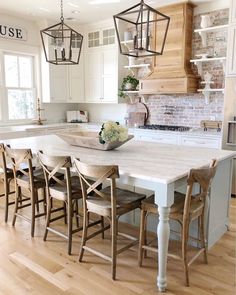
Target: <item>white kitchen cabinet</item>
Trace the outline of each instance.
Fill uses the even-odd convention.
[[[230,21],[231,23],[235,23],[236,25],[236,2],[235,0],[231,0],[231,7],[230,12],[231,10],[230,15]]]
[[[91,51],[85,53],[85,61],[86,65],[85,70],[85,101],[91,103],[113,103],[118,101],[118,66],[117,49],[113,47],[112,49]]]
[[[78,103],[84,101],[84,79],[83,58],[83,54],[81,54],[80,61],[78,65],[55,65],[46,63],[46,61],[42,60],[42,101],[45,103]]]
[[[221,138],[215,138],[204,136],[196,136],[182,135],[180,139],[180,144],[182,145],[198,147],[213,148],[220,148],[221,142]]]
[[[229,26],[228,35],[228,43],[227,60],[227,75],[230,76],[236,76],[236,24]]]
[[[144,132],[137,131],[136,133],[135,131],[135,139],[138,140],[144,141],[155,142],[166,144],[178,144],[178,135],[176,134],[157,133],[156,131],[152,132],[148,132],[144,133]]]

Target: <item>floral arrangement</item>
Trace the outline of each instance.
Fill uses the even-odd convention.
[[[128,129],[120,125],[119,122],[109,121],[105,123],[104,122],[101,129],[99,133],[99,141],[101,144],[105,144],[107,142],[112,142],[119,141],[123,142],[123,141],[127,140],[128,136]]]

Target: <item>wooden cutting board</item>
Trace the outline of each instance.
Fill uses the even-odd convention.
[[[206,131],[208,129],[217,129],[217,131],[221,131],[222,127],[222,121],[206,120],[202,120],[201,123],[201,127],[205,129],[203,130]]]
[[[127,108],[127,112],[128,124],[129,127],[133,127],[142,126],[146,124],[149,114],[149,112],[147,106],[139,100],[137,102],[129,104]]]

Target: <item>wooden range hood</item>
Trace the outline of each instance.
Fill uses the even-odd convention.
[[[194,75],[191,69],[190,61],[192,53],[192,43],[193,21],[193,4],[189,3],[183,3],[166,6],[157,10],[169,16],[170,16],[170,23],[163,55],[154,57],[153,64],[153,71],[151,75],[144,80],[140,80],[140,94],[163,94],[186,93],[190,93],[197,92],[199,77]],[[161,34],[161,26],[156,28],[155,41],[158,47],[158,34]]]

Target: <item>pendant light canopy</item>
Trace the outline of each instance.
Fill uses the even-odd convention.
[[[115,25],[116,32],[119,44],[121,54],[134,57],[145,57],[158,55],[162,55],[164,49],[170,18],[156,10],[146,4],[142,1],[138,4],[113,16]]]
[[[44,51],[47,62],[57,65],[69,65],[78,64],[79,62],[82,46],[83,40],[83,36],[79,33],[74,30],[64,23],[63,10],[63,1],[61,0],[61,15],[60,22],[54,25],[40,31]]]

